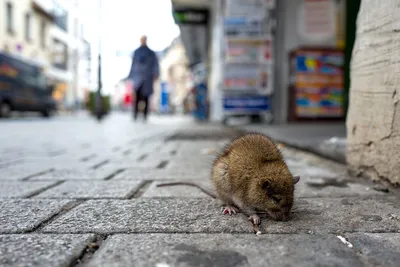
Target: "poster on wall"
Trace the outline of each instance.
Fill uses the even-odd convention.
[[[269,22],[273,19],[271,10],[275,7],[275,0],[226,0],[224,15],[224,56],[223,89],[224,93],[223,102],[223,111],[230,113],[251,113],[270,112],[269,105],[269,96],[273,91],[273,38],[272,29],[274,24]]]
[[[342,117],[344,114],[344,84],[343,73],[344,55],[342,51],[334,50],[330,51],[314,49],[315,50],[300,50],[296,52],[293,59],[295,96],[296,109],[296,117],[302,118],[311,117],[315,118],[320,117]]]
[[[226,62],[231,63],[244,63],[248,62],[261,63],[270,63],[272,60],[272,36],[265,36],[267,37],[250,39],[242,38],[227,38],[226,43]]]
[[[226,95],[223,99],[223,107],[225,111],[234,112],[252,113],[257,112],[261,112],[265,111],[270,110],[270,99],[268,96],[252,95]]]
[[[336,6],[335,1],[329,0],[303,0],[301,5],[298,11],[298,31],[301,37],[307,40],[317,42],[322,42],[330,39],[335,37],[336,33]]]
[[[226,91],[234,90],[238,91],[249,92],[256,92],[262,94],[270,94],[272,90],[272,69],[269,65],[246,64],[232,64],[230,65],[226,65],[224,75],[224,87]]]

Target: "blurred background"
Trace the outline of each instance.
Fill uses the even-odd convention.
[[[349,1],[341,0],[264,0],[260,1],[164,0],[129,1],[117,0],[0,0],[0,54],[1,79],[3,86],[0,95],[2,117],[9,117],[12,111],[40,111],[42,115],[47,116],[68,112],[95,111],[95,92],[101,92],[104,113],[130,111],[135,96],[132,92],[133,84],[127,77],[130,69],[132,53],[139,45],[140,35],[147,34],[149,47],[157,53],[160,66],[160,78],[154,83],[155,91],[151,99],[151,112],[161,114],[188,114],[199,120],[228,122],[237,116],[249,122],[282,124],[300,121],[343,123],[347,112],[349,85],[349,64],[355,36],[356,21],[360,0]],[[7,81],[11,76],[20,81],[19,86],[15,85],[15,93],[7,93]]]

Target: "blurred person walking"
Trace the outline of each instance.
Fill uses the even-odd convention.
[[[135,94],[136,94],[135,101],[132,101],[134,105],[133,110],[133,117],[136,122],[139,110],[139,104],[142,100],[144,103],[144,107],[143,111],[144,117],[144,121],[148,120],[147,119],[149,107],[149,99],[154,91],[153,85],[155,80],[157,80],[159,76],[159,65],[157,57],[154,51],[151,50],[147,45],[147,37],[143,35],[140,39],[141,46],[133,52],[131,69],[128,78],[132,80]]]

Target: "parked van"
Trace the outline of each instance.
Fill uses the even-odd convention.
[[[41,68],[34,64],[23,61],[15,57],[5,53],[0,53],[0,117],[8,117],[11,111],[29,111],[40,112],[45,117],[49,117],[56,108],[55,102],[52,98],[53,87],[47,84],[47,80]]]

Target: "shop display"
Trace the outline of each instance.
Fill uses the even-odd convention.
[[[256,115],[262,113],[270,113],[269,96],[273,91],[273,36],[271,32],[273,25],[270,21],[271,19],[271,11],[275,6],[275,1],[257,0],[227,0],[224,12],[224,40],[225,44],[223,82],[223,107],[224,113],[231,115],[236,115],[245,114]]]
[[[291,74],[294,88],[295,109],[294,110],[296,118],[342,118],[344,115],[344,82],[343,73],[344,55],[342,51],[330,49],[299,49],[293,53],[291,58],[292,68]]]

